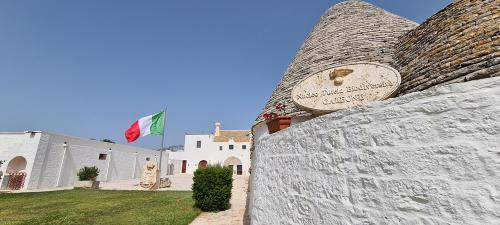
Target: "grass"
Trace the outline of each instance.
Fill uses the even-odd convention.
[[[167,224],[172,225],[189,224],[193,219],[199,215],[200,211],[193,207],[194,203],[192,196],[192,192],[159,192],[137,191],[114,191],[92,190],[69,190],[67,191],[59,191],[34,193],[0,194],[0,224],[27,224],[31,225],[36,224],[130,224]]]

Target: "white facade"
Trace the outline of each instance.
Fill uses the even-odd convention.
[[[239,131],[219,130],[221,125],[217,122],[215,134],[185,134],[185,140],[184,151],[170,152],[169,154],[172,161],[180,161],[179,166],[180,164],[181,169],[175,167],[174,171],[180,172],[182,174],[191,174],[206,162],[208,164],[219,164],[232,166],[234,174],[238,174],[238,169],[240,169],[242,175],[248,175],[250,166],[250,149],[251,145],[250,138],[250,131]],[[231,138],[231,133],[244,133],[247,132],[247,140],[241,142],[241,139]],[[226,141],[219,141],[220,137],[225,135]],[[182,169],[183,165],[185,165],[185,170]]]
[[[15,172],[25,172],[26,176],[22,190],[35,189],[41,189],[73,186],[73,182],[78,179],[76,175],[79,169],[85,166],[95,166],[99,168],[100,173],[96,180],[101,181],[106,181],[139,178],[142,172],[142,169],[147,157],[159,163],[160,151],[129,146],[67,136],[43,132],[6,132],[0,134],[0,160],[6,160],[0,168],[4,175]],[[166,173],[168,153],[164,153],[163,158],[162,173]],[[17,161],[26,162],[22,166],[15,165]]]

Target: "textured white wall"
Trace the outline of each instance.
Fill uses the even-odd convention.
[[[251,209],[252,224],[500,224],[500,77],[481,80],[441,87],[347,110],[343,110],[307,121],[275,134],[257,136],[253,161]]]

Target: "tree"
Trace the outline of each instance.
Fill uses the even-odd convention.
[[[103,142],[112,143],[115,144],[113,143],[117,143],[109,139],[103,139],[101,140]]]

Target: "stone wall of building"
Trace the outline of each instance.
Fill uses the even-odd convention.
[[[431,17],[417,28],[402,37],[396,46],[395,59],[395,68],[399,70],[402,77],[402,83],[399,95],[426,89],[436,85],[461,82],[489,77],[500,76],[500,0],[458,0]]]
[[[6,174],[7,166],[12,159],[19,156],[24,157],[27,162],[25,171],[27,175],[24,183],[23,190],[42,189],[48,189],[58,187],[68,187],[72,186],[77,177],[78,170],[85,166],[95,166],[99,168],[100,173],[96,180],[101,181],[107,181],[131,179],[140,177],[147,157],[158,162],[159,158],[159,152],[155,150],[141,148],[119,144],[115,144],[92,140],[38,131],[32,132],[0,132],[0,160],[7,161],[0,167],[0,171]],[[166,174],[167,170],[169,157],[168,152],[163,153],[162,174]],[[106,157],[100,159],[100,154],[106,154]]]
[[[36,163],[35,159],[37,156],[37,152],[32,150],[37,148],[39,145],[41,137],[41,133],[33,132],[0,132],[0,160],[5,160],[5,162],[0,168],[4,175],[6,175],[8,166],[11,160],[18,156],[22,156],[27,160],[26,171],[33,171],[38,172],[40,166],[41,168],[41,163]],[[38,182],[38,178],[31,179],[31,177],[29,173],[25,180],[25,184],[35,183]]]
[[[500,78],[489,78],[470,82],[444,86],[410,94],[380,102],[374,102],[366,106],[339,111],[304,122],[274,134],[261,137],[256,142],[252,173],[251,218],[253,224],[500,224],[500,104]]]
[[[147,157],[154,161],[159,162],[159,152],[154,150],[141,148],[125,145],[108,143],[104,142],[50,133],[42,132],[39,146],[36,150],[37,156],[34,162],[35,164],[30,175],[32,182],[30,182],[28,189],[41,189],[72,186],[77,177],[78,170],[85,166],[96,166],[100,171],[97,180],[103,182],[117,180],[122,180],[140,178]],[[168,157],[168,153],[163,153],[162,174],[166,174]],[[107,154],[105,159],[99,159],[99,154]],[[67,149],[65,152],[63,146],[66,141],[67,145]]]

